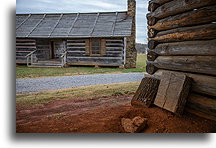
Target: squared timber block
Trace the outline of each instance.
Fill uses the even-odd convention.
[[[131,105],[134,107],[150,107],[151,104],[153,104],[155,98],[157,93],[158,88],[160,81],[160,80],[154,78],[146,77],[144,78],[143,78],[136,92],[131,101]]]
[[[163,72],[162,75],[161,80],[156,97],[154,103],[157,106],[172,112],[178,115],[180,115],[183,113],[186,102],[190,89],[192,81],[192,79],[188,77],[184,74],[179,74],[171,72]]]

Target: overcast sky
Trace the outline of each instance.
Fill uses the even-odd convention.
[[[16,9],[16,13],[60,13],[65,12],[70,13],[74,13],[81,12],[79,13],[86,12],[108,12],[123,11],[127,11],[127,0],[17,0]],[[136,0],[137,2],[137,13],[136,17],[137,37],[136,42],[141,43],[147,43],[147,25],[146,16],[147,10],[148,0]]]

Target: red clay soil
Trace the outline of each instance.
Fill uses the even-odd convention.
[[[154,106],[150,108],[135,108],[131,107],[130,102],[132,96],[113,96],[109,97],[105,97],[89,99],[79,99],[55,100],[46,104],[42,107],[22,107],[17,105],[17,110],[16,129],[17,133],[123,133],[124,131],[121,126],[120,121],[122,117],[134,118],[132,117],[139,116],[144,117],[148,119],[148,125],[142,133],[206,133],[215,132],[215,122],[189,114],[185,114],[181,117],[177,117],[171,113]]]

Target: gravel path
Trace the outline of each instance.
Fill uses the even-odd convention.
[[[20,93],[35,92],[47,90],[54,90],[59,89],[76,87],[80,86],[84,86],[100,84],[107,84],[116,83],[127,82],[140,81],[144,77],[144,73],[124,73],[120,74],[109,74],[89,75],[70,76],[56,77],[49,77],[30,79],[16,79],[16,93]]]

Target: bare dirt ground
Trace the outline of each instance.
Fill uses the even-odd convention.
[[[123,133],[124,131],[121,127],[120,121],[122,117],[128,117],[132,118],[136,116],[144,117],[148,119],[148,125],[142,133],[204,133],[215,132],[215,122],[213,121],[198,117],[187,113],[181,117],[174,116],[173,114],[154,106],[150,108],[135,108],[131,107],[130,102],[132,96],[121,96],[116,95],[116,96],[87,99],[82,98],[76,99],[55,100],[48,103],[43,106],[33,107],[25,107],[17,105],[16,108],[17,119],[16,120],[16,129],[17,133]]]

